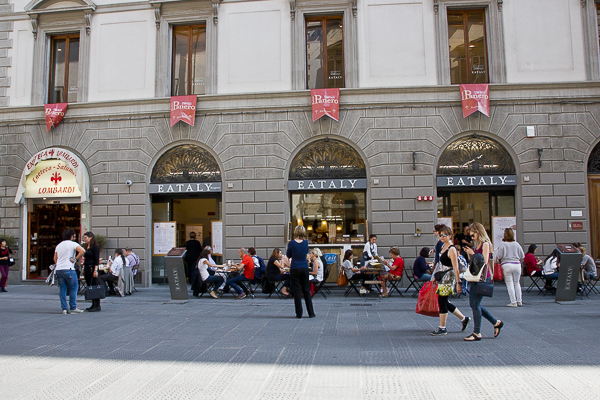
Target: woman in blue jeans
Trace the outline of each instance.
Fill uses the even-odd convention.
[[[480,341],[482,337],[481,332],[481,322],[483,317],[489,321],[494,326],[494,337],[497,337],[504,325],[502,321],[497,319],[485,308],[481,304],[483,296],[476,293],[476,282],[470,282],[468,290],[469,292],[470,306],[473,312],[473,318],[474,326],[473,333],[466,337],[464,341]],[[490,265],[492,257],[492,247],[491,242],[482,224],[476,222],[470,225],[471,235],[474,241],[474,246],[472,249],[468,247],[465,249],[470,258],[477,253],[482,254],[484,261],[484,265]],[[486,282],[490,283],[493,275],[493,270],[489,268],[483,273],[487,273]]]

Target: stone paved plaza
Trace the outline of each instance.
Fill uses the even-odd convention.
[[[450,315],[447,337],[433,337],[428,334],[437,326],[437,319],[414,314],[415,298],[361,299],[356,296],[346,298],[337,290],[327,299],[315,297],[316,319],[294,319],[293,301],[258,295],[256,299],[233,300],[230,294],[216,300],[207,297],[181,302],[171,302],[168,288],[163,286],[143,289],[129,297],[103,299],[102,313],[61,315],[57,287],[37,286],[8,286],[9,293],[0,293],[0,399],[7,399],[334,399],[600,399],[599,323],[600,317],[600,295],[577,301],[575,305],[557,305],[550,296],[524,295],[524,308],[507,308],[508,298],[504,285],[497,284],[494,299],[483,299],[492,314],[507,323],[499,337],[494,340],[491,325],[484,320],[482,342],[468,343],[462,340],[472,328],[461,334],[458,320]],[[466,299],[453,301],[464,313],[472,315]],[[80,309],[90,305],[81,301]]]

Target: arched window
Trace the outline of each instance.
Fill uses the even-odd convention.
[[[453,142],[445,149],[441,156],[438,164],[437,173],[438,176],[466,175],[490,175],[515,174],[516,169],[511,156],[504,147],[494,140],[476,135],[464,137]]]
[[[297,154],[292,162],[290,170],[290,179],[332,179],[355,178],[366,178],[366,168],[361,156],[349,145],[341,141],[333,139],[323,139],[309,144]]]
[[[169,150],[159,158],[153,170],[151,178],[151,183],[167,183],[190,182],[206,182],[221,181],[221,175],[219,167],[213,156],[206,150],[194,145],[181,145]]]
[[[588,163],[587,170],[588,174],[600,174],[600,144],[598,144],[593,150],[590,156]]]

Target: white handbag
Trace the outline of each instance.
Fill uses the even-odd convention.
[[[477,275],[472,275],[469,269],[466,270],[463,274],[463,279],[464,279],[468,282],[484,282],[487,276],[487,265],[483,266],[485,267],[482,267]],[[483,275],[483,274],[485,270],[485,275]],[[482,274],[484,278],[482,280]]]

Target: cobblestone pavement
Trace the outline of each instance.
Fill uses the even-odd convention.
[[[416,299],[399,297],[363,299],[353,296],[346,298],[337,290],[327,300],[319,296],[314,299],[317,319],[294,319],[293,301],[259,296],[255,299],[233,300],[229,294],[217,300],[207,297],[172,303],[167,286],[141,289],[131,297],[103,299],[101,313],[62,315],[56,286],[8,286],[9,293],[0,293],[0,399],[278,399],[600,399],[599,340],[600,294],[577,301],[575,305],[558,305],[551,298],[525,293],[523,308],[507,308],[508,299],[504,285],[497,285],[494,299],[483,299],[492,314],[507,323],[499,337],[494,340],[492,326],[484,320],[482,342],[468,343],[462,340],[471,329],[461,333],[458,319],[450,315],[447,336],[433,337],[428,334],[437,326],[438,319],[414,314]],[[459,299],[453,302],[467,315],[472,315],[467,300]],[[80,309],[90,305],[80,301]]]

